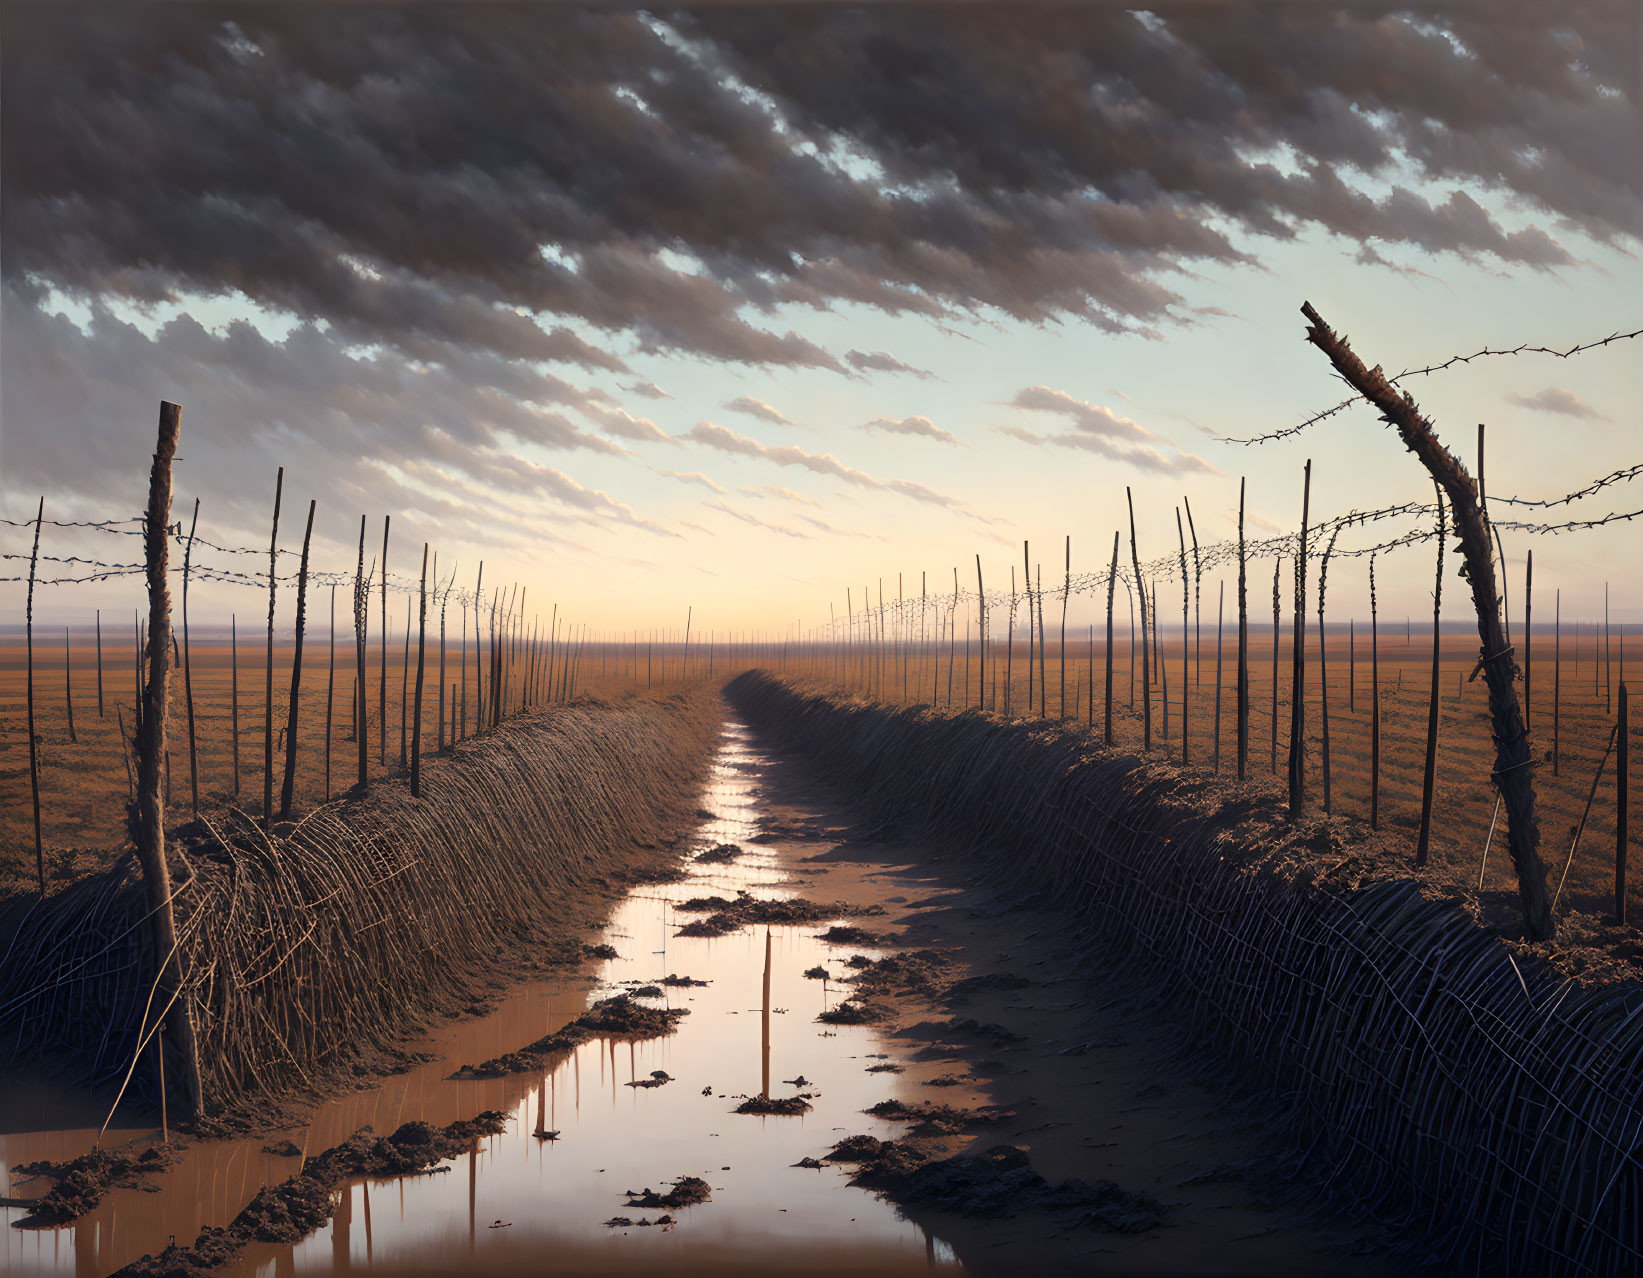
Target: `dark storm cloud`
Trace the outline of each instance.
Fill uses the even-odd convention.
[[[1076,317],[1108,330],[1156,333],[1192,319],[1180,282],[1207,264],[1259,261],[1262,241],[1320,226],[1372,260],[1391,247],[1534,269],[1568,268],[1570,231],[1620,243],[1643,232],[1637,145],[1637,64],[1624,6],[1504,1],[1410,13],[1371,4],[1263,9],[1195,3],[1139,15],[1108,6],[911,7],[735,6],[651,15],[575,6],[6,6],[0,25],[0,225],[6,285],[5,402],[8,420],[67,422],[41,441],[8,430],[7,485],[43,474],[77,491],[129,469],[104,460],[107,425],[151,390],[185,387],[193,419],[258,427],[252,455],[271,463],[284,439],[335,461],[324,482],[340,495],[363,474],[361,457],[395,458],[427,421],[454,433],[477,468],[499,439],[615,455],[627,451],[563,416],[577,411],[621,439],[656,440],[654,427],[544,366],[631,376],[633,351],[839,372],[928,375],[880,351],[837,354],[792,328],[776,308],[862,306],[945,321]],[[103,317],[84,338],[37,309],[51,292],[145,302],[239,294],[300,324],[288,342],[174,327],[151,339]],[[202,445],[235,500],[245,434]],[[1076,416],[1061,445],[1102,450],[1122,438]],[[909,480],[872,484],[948,505]]]

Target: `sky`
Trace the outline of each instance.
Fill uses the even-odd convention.
[[[1308,459],[1313,520],[1431,496],[1425,472],[1363,405],[1260,448],[1225,442],[1293,425],[1346,398],[1298,313],[1309,299],[1369,363],[1397,372],[1486,348],[1571,345],[1643,327],[1643,18],[1630,3],[1244,4],[1167,6],[723,7],[683,10],[529,5],[7,4],[0,23],[0,518],[119,519],[142,509],[159,400],[183,406],[174,513],[220,546],[266,547],[277,468],[285,468],[280,546],[295,552],[313,498],[316,566],[352,570],[362,514],[372,559],[391,514],[390,572],[414,574],[425,541],[463,585],[517,583],[538,607],[617,635],[659,628],[809,630],[870,595],[973,588],[978,554],[991,590],[1030,559],[1044,579],[1104,569],[1132,491],[1142,560],[1176,551],[1176,510],[1189,504],[1201,543],[1233,537],[1241,479],[1251,537],[1296,529]],[[1469,467],[1485,422],[1489,494],[1550,499],[1637,460],[1643,338],[1568,358],[1490,357],[1404,383]],[[1533,545],[1540,588],[1564,590],[1570,615],[1595,615],[1609,580],[1617,618],[1643,620],[1643,594],[1629,578],[1643,533],[1627,523],[1580,535],[1502,538],[1514,584]],[[41,623],[74,625],[140,601],[133,578],[39,589]],[[1430,548],[1399,552],[1378,569],[1382,606],[1395,616],[1429,609]],[[46,528],[41,552],[131,562],[137,539]],[[196,620],[256,615],[266,603],[251,586],[204,582],[190,596]],[[1368,613],[1364,562],[1331,573],[1338,616]],[[1618,485],[1559,512],[1583,518],[1643,507],[1643,490]],[[0,524],[0,552],[28,554],[29,531]],[[0,617],[21,620],[22,590],[0,582]],[[1072,625],[1095,622],[1105,594],[1074,600]],[[251,571],[257,558],[209,551],[200,563]],[[1342,550],[1410,525],[1343,534]]]

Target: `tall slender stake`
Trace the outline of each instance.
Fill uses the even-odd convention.
[[[70,744],[77,744],[77,736],[74,724],[73,709],[71,627],[65,627],[65,706]]]
[[[1189,764],[1189,684],[1190,678],[1188,634],[1189,616],[1189,584],[1186,565],[1185,540],[1182,534],[1181,512],[1177,507],[1178,538],[1180,542],[1180,568],[1182,580],[1183,596],[1182,614],[1183,622],[1182,680],[1181,695],[1181,754],[1183,766]]]
[[[238,799],[241,787],[240,766],[240,736],[238,688],[237,639],[237,614],[231,614],[231,723],[233,774],[233,796]]]
[[[104,689],[100,621],[100,609],[96,609],[96,649],[98,712],[99,718],[104,718]]]
[[[1273,605],[1272,711],[1271,718],[1271,755],[1270,766],[1272,774],[1276,775],[1279,712],[1279,666],[1281,639],[1280,620],[1281,601],[1279,580],[1282,558],[1281,554],[1275,561],[1272,601]]]
[[[1115,530],[1107,593],[1104,711],[1103,743],[1108,746],[1114,745],[1113,722],[1114,638],[1114,615],[1115,593],[1118,576],[1118,560],[1121,532]]]
[[[1291,724],[1288,757],[1289,813],[1292,819],[1301,813],[1304,801],[1305,669],[1306,558],[1309,511],[1311,459],[1305,463],[1303,486],[1303,507],[1295,570],[1294,626],[1292,664]]]
[[[1626,882],[1628,839],[1629,717],[1627,686],[1622,678],[1618,688],[1618,717],[1616,762],[1617,778],[1615,894],[1617,924],[1624,926],[1627,920],[1627,905]]]
[[[1417,868],[1425,867],[1428,858],[1439,716],[1439,665],[1441,650],[1441,603],[1445,529],[1445,514],[1443,490],[1434,480],[1437,503],[1437,543],[1433,621],[1433,648],[1421,815],[1415,862]]]
[[[379,766],[386,766],[386,733],[387,729],[386,688],[388,629],[387,600],[388,584],[387,562],[391,516],[384,516],[383,548],[380,563],[381,578],[380,589],[380,620],[381,628],[379,661]]]
[[[325,789],[325,802],[330,802],[332,795],[332,771],[334,694],[336,659],[336,632],[335,603],[336,587],[334,581],[330,588],[328,668],[324,761]]]
[[[1140,615],[1142,634],[1142,673],[1141,684],[1143,704],[1143,751],[1150,751],[1152,740],[1149,661],[1145,637],[1147,621],[1146,598],[1144,593],[1135,530],[1132,493],[1126,485],[1126,498],[1129,515],[1132,559],[1137,591],[1140,595]],[[1133,658],[1133,637],[1132,633],[1132,662]]]
[[[183,630],[182,649],[189,746],[191,805],[193,815],[198,817],[199,805],[196,721],[191,674],[191,657],[188,603],[192,547],[194,543],[200,502],[196,497],[185,554],[182,583],[182,616]]]
[[[417,663],[411,749],[411,792],[414,797],[420,797],[420,768],[425,668],[425,648],[426,630],[428,545],[425,541],[421,577],[419,587]]]
[[[1066,536],[1065,549],[1065,575],[1058,656],[1060,671],[1059,717],[1065,720],[1066,652],[1066,622],[1070,596],[1070,534]]]
[[[1201,559],[1190,507],[1190,499],[1182,496],[1186,512],[1188,532],[1191,539],[1193,554],[1194,634],[1194,679],[1197,684],[1202,685],[1201,606],[1201,578],[1202,570]],[[1217,729],[1219,716],[1217,707]]]
[[[286,752],[281,791],[280,815],[282,820],[289,816],[294,797],[294,786],[298,748],[298,726],[302,661],[306,620],[306,589],[313,522],[318,500],[311,499],[305,530],[299,566],[295,622],[294,649],[286,734]]]
[[[1238,583],[1237,587],[1238,641],[1235,702],[1236,768],[1237,779],[1241,783],[1245,780],[1249,742],[1249,693],[1247,563],[1244,528],[1245,506],[1245,480],[1241,477],[1238,522]]]
[[[1526,551],[1526,568],[1523,631],[1524,657],[1524,703],[1523,710],[1525,731],[1530,730],[1532,715],[1532,668],[1533,646],[1532,616],[1533,553],[1531,548]]]
[[[1381,700],[1379,690],[1378,647],[1378,611],[1374,567],[1375,555],[1371,553],[1369,571],[1371,616],[1371,741],[1370,808],[1370,824],[1372,830],[1379,830],[1379,794],[1381,735]]]
[[[43,520],[43,495],[39,503],[31,556],[26,605],[27,691],[27,726],[34,836],[39,892],[43,899],[46,893],[43,866],[43,846],[39,789],[39,766],[35,716],[35,692],[32,633],[34,589],[36,579],[40,533]],[[161,444],[164,448],[165,415],[162,407]],[[169,481],[169,454],[166,459],[167,477]],[[169,507],[169,482],[166,501]],[[172,449],[176,445],[173,434]]]
[[[1554,609],[1554,691],[1552,769],[1554,778],[1560,775],[1560,714],[1561,692],[1560,627],[1560,601],[1561,591],[1558,587],[1555,592]]]
[[[1321,704],[1323,808],[1326,815],[1332,813],[1329,695],[1327,668],[1327,647],[1325,617],[1325,604],[1328,564],[1340,530],[1338,525],[1332,532],[1321,561],[1318,595],[1319,671]]]
[[[352,696],[357,762],[356,784],[362,795],[368,788],[367,709],[368,686],[366,673],[370,582],[365,574],[364,553],[367,516],[362,514],[353,601],[353,613],[355,644],[355,679]]]
[[[262,814],[262,825],[265,830],[269,828],[273,813],[273,662],[275,609],[277,582],[277,533],[283,486],[283,466],[278,469],[270,545],[269,601],[266,636],[265,683],[265,737],[264,800]]]
[[[976,559],[978,590],[977,600],[979,649],[978,658],[978,705],[985,709],[986,700],[985,693],[987,683],[987,676],[986,672],[987,614],[983,584],[981,559],[978,552]],[[968,703],[968,658],[969,634],[967,622],[965,688],[966,696],[966,706]]]

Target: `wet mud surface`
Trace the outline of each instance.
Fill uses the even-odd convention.
[[[385,1273],[907,1273],[1334,1274],[1355,1278],[1409,1272],[1374,1254],[1385,1238],[1293,1200],[1274,1157],[1262,1152],[1263,1112],[1229,1096],[1142,990],[1080,964],[1068,937],[1032,901],[967,885],[961,864],[852,822],[847,798],[815,783],[796,762],[768,758],[732,724],[678,882],[635,886],[602,933],[575,940],[592,948],[581,976],[528,981],[416,1047],[435,1059],[324,1107],[307,1126],[243,1141],[197,1141],[152,1180],[158,1192],[117,1187],[69,1227],[5,1231],[0,1272],[102,1276],[208,1229],[250,1234],[213,1271],[259,1278],[369,1268]],[[5,1165],[86,1153],[94,1132],[69,1127],[0,1137]],[[483,1114],[494,1129],[423,1148],[434,1161],[400,1168],[388,1156],[403,1132],[440,1131]],[[104,1145],[140,1156],[153,1132],[112,1130]],[[278,1212],[277,1187],[308,1180],[310,1166],[320,1174]],[[0,1192],[36,1197],[42,1187],[15,1175]],[[8,1227],[27,1209],[5,1208]]]

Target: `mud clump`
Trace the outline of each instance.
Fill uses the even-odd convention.
[[[851,980],[858,990],[872,993],[934,996],[943,986],[946,972],[951,968],[951,960],[938,950],[922,949],[910,953],[887,956],[859,969]]]
[[[637,998],[659,998],[664,997],[664,990],[658,985],[651,984],[637,987],[631,991],[631,996]]]
[[[762,1096],[749,1097],[736,1107],[735,1113],[742,1114],[773,1116],[797,1116],[809,1112],[812,1107],[805,1095],[777,1098]]]
[[[302,1157],[303,1150],[292,1141],[288,1139],[277,1143],[263,1146],[262,1153],[280,1157]]]
[[[406,1123],[387,1138],[377,1136],[366,1126],[343,1142],[304,1162],[301,1172],[279,1185],[263,1187],[226,1228],[206,1227],[189,1248],[172,1245],[156,1256],[148,1255],[117,1271],[117,1278],[198,1278],[233,1261],[251,1243],[295,1244],[326,1224],[332,1216],[335,1187],[351,1178],[405,1176],[444,1170],[437,1165],[470,1149],[479,1138],[506,1130],[507,1115],[488,1110],[471,1120],[461,1120],[442,1128],[423,1122]]]
[[[969,1109],[930,1102],[909,1102],[888,1099],[875,1105],[864,1112],[881,1119],[912,1124],[914,1134],[953,1134],[975,1127],[1001,1123],[1014,1116],[1012,1111],[997,1107]]]
[[[688,1009],[667,1009],[647,1007],[634,1001],[631,995],[624,993],[598,1002],[559,1030],[518,1050],[476,1065],[465,1064],[450,1077],[458,1079],[483,1079],[536,1071],[544,1067],[554,1058],[568,1055],[582,1043],[598,1037],[635,1040],[663,1037],[674,1033],[679,1019],[689,1014]]]
[[[158,1188],[150,1179],[177,1162],[177,1155],[158,1146],[135,1155],[97,1150],[62,1163],[42,1161],[17,1166],[12,1169],[15,1175],[47,1178],[54,1182],[52,1188],[37,1200],[19,1204],[29,1208],[29,1214],[15,1223],[18,1228],[50,1228],[69,1223],[95,1208],[111,1188],[135,1188],[155,1193]]]
[[[962,1034],[985,1039],[998,1046],[1025,1041],[1023,1036],[995,1023],[982,1023],[973,1018],[960,1019],[955,1017],[946,1022],[943,1028],[952,1033]]]
[[[682,937],[715,937],[727,935],[750,925],[787,925],[819,922],[827,919],[882,912],[878,907],[851,907],[841,903],[823,904],[800,898],[773,900],[756,899],[743,890],[733,899],[720,896],[692,898],[673,907],[679,912],[704,914],[708,916],[685,925],[676,935]]]
[[[835,1025],[863,1025],[883,1022],[893,1017],[893,1011],[881,1005],[853,999],[842,1002],[834,1008],[819,1013],[816,1019],[823,1023]]]
[[[711,1200],[710,1185],[703,1179],[692,1176],[681,1177],[666,1193],[659,1194],[647,1187],[643,1192],[628,1191],[629,1207],[676,1209],[700,1204]]]
[[[901,1074],[904,1070],[904,1066],[894,1063],[880,1063],[867,1067],[866,1072],[871,1074],[886,1073]]]
[[[694,861],[699,864],[730,864],[745,854],[743,849],[737,845],[728,843],[721,843],[695,856]]]
[[[602,943],[597,945],[587,944],[582,945],[581,950],[583,958],[597,960],[613,960],[619,958],[619,953],[615,948],[607,943]]]
[[[823,943],[879,948],[889,943],[885,938],[854,925],[834,925],[818,937]]]
[[[650,1076],[644,1079],[637,1079],[624,1084],[632,1088],[656,1088],[675,1080],[664,1070],[656,1070],[651,1072]]]
[[[659,982],[663,986],[673,988],[706,987],[710,982],[670,973]]]

